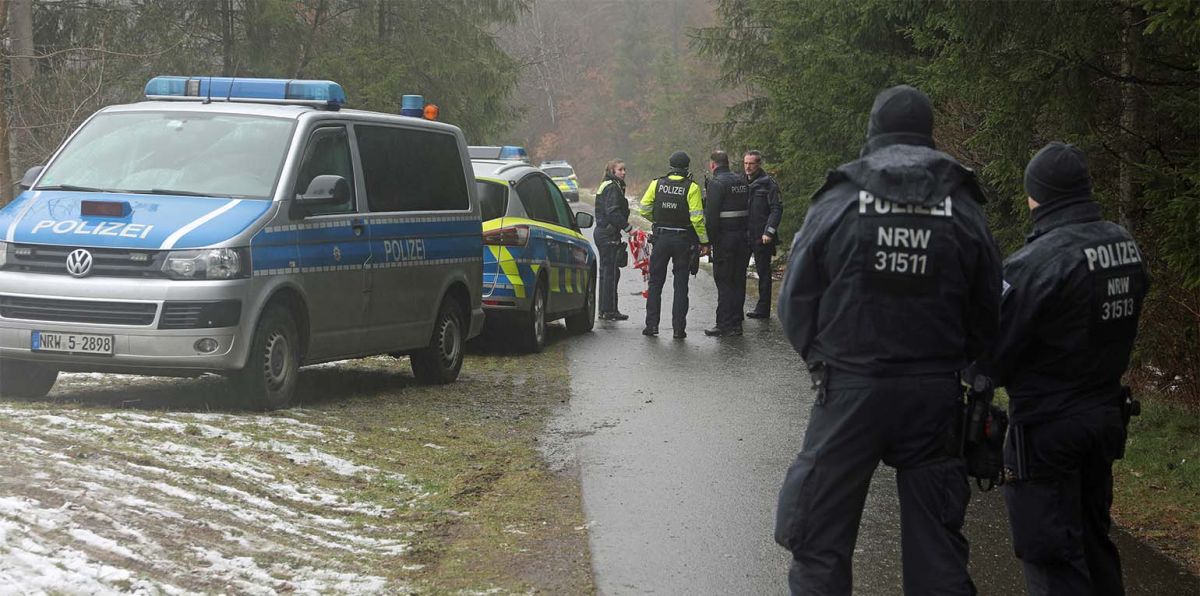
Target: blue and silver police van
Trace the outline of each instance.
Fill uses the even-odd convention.
[[[421,118],[420,96],[407,96],[401,115],[343,109],[345,93],[336,82],[206,77],[156,77],[145,86],[146,102],[106,107],[87,119],[42,167],[32,168],[22,179],[23,192],[0,213],[0,394],[37,397],[50,391],[60,370],[184,376],[215,372],[227,375],[242,395],[261,408],[285,407],[292,401],[300,366],[377,354],[410,355],[413,374],[424,383],[453,382],[462,366],[465,342],[481,331],[481,218],[466,144],[459,128]]]

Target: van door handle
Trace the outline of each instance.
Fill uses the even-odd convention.
[[[360,219],[351,220],[351,227],[355,236],[361,236],[365,228],[366,223],[365,220]]]

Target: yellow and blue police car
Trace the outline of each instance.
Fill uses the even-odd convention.
[[[556,160],[554,161],[546,161],[541,164],[541,168],[556,184],[568,202],[579,202],[579,183],[575,172],[572,166],[567,162],[563,160]]]
[[[503,160],[493,159],[472,159],[483,222],[483,287],[482,304],[490,325],[494,319],[515,329],[517,339],[524,349],[535,352],[543,349],[546,338],[546,323],[563,317],[571,332],[585,332],[593,328],[596,312],[596,284],[597,256],[591,244],[580,230],[594,225],[594,217],[587,212],[573,213],[556,184],[541,170],[524,163]]]

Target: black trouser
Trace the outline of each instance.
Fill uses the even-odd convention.
[[[765,246],[761,244],[761,237],[751,239],[752,248],[758,279],[758,300],[753,312],[766,315],[770,314],[772,295],[772,261],[775,251],[774,246]]]
[[[1124,595],[1119,553],[1109,536],[1111,521],[1109,513],[1112,501],[1112,464],[1125,440],[1125,431],[1118,408],[1114,406],[1035,424],[1013,425],[1005,446],[1005,467],[1017,471],[1016,443],[1023,443],[1026,479],[1019,479],[1004,486],[1016,556],[1022,560],[1028,593],[1032,595]]]
[[[617,265],[620,252],[626,250],[618,232],[615,237],[599,230],[594,234],[599,254],[598,287],[598,309],[601,314],[618,312],[617,286],[620,275],[620,269]]]
[[[712,246],[713,254],[713,273],[717,290],[716,327],[723,329],[728,329],[740,327],[744,318],[744,312],[746,288],[746,271],[750,255],[750,249],[746,241],[746,230],[722,230],[717,236]]]
[[[824,396],[813,405],[801,452],[789,469],[778,499],[775,539],[794,555],[788,581],[793,595],[849,595],[852,589],[851,561],[870,480],[880,460],[895,468],[900,506],[903,589],[905,594],[975,594],[975,588],[967,573],[968,543],[961,531],[970,494],[964,460],[947,455],[953,433],[961,418],[961,387],[956,375],[949,373],[933,376],[871,377],[830,370]]]
[[[693,234],[689,231],[666,230],[655,229],[655,241],[651,252],[646,311],[646,327],[657,328],[660,320],[662,290],[666,280],[667,270],[669,263],[674,276],[673,288],[674,294],[672,313],[673,328],[678,332],[686,329],[686,316],[689,308],[688,289],[691,254],[694,245]]]

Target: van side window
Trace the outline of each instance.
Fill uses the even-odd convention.
[[[372,212],[435,211],[466,210],[470,208],[466,176],[456,137],[448,133],[393,127],[356,124],[355,129],[366,189],[368,209]]]
[[[303,194],[313,179],[319,175],[337,175],[346,179],[351,191],[349,200],[343,204],[326,205],[314,208],[309,211],[309,215],[320,215],[350,213],[355,212],[355,183],[347,131],[344,126],[328,126],[315,129],[309,139],[297,178],[294,193]]]
[[[558,217],[548,189],[541,176],[530,175],[516,185],[516,189],[528,216],[533,219],[559,225]]]
[[[555,209],[556,215],[559,225],[569,229],[576,229],[572,210],[567,204],[559,189],[555,183],[548,179],[544,179],[552,203]]]

